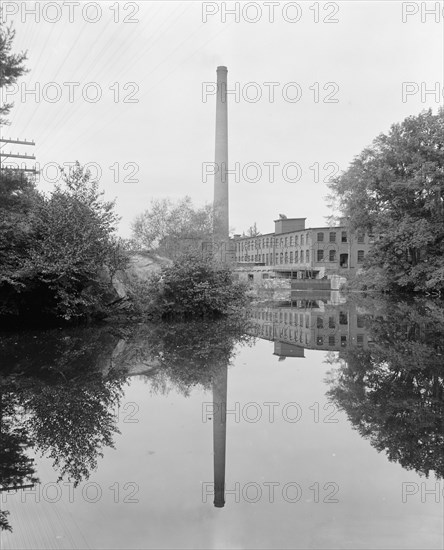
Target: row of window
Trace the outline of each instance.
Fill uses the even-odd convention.
[[[239,261],[253,262],[262,263],[266,265],[275,265],[293,263],[308,263],[310,260],[310,251],[306,250],[304,255],[304,251],[301,251],[299,256],[299,251],[294,252],[276,253],[273,264],[273,254],[265,254],[245,255],[240,257]]]
[[[305,324],[305,328],[310,328],[310,315],[308,314],[300,313],[268,311],[257,311],[252,317],[261,320],[272,322],[278,322],[303,327]],[[338,321],[339,325],[347,326],[349,322],[348,317],[348,313],[345,311],[339,311]],[[320,329],[327,328],[327,320],[326,316],[316,316],[316,328]],[[365,328],[365,317],[362,315],[357,315],[356,322],[356,328]],[[328,318],[328,329],[336,329],[336,317],[330,315]]]
[[[309,243],[309,233],[305,235],[298,235],[286,237],[271,237],[257,238],[252,240],[236,243],[236,248],[239,250],[245,250],[267,248],[275,246],[283,248],[283,247],[304,245]],[[328,232],[329,243],[337,243],[337,232]],[[341,243],[348,243],[348,235],[347,231],[341,231]],[[325,242],[325,232],[317,232],[317,242]],[[357,243],[362,244],[365,242],[365,235],[361,233],[357,233]],[[373,235],[370,235],[370,242],[374,241]]]
[[[235,244],[238,250],[268,248],[273,246],[278,247],[296,246],[308,244],[309,240],[309,234],[307,233],[306,235],[283,237],[258,238],[254,240],[244,241]]]
[[[275,254],[275,263],[272,265],[300,263],[308,263],[310,260],[310,251],[306,250],[304,255],[304,251],[298,251],[283,252]],[[267,254],[244,255],[237,258],[238,261],[254,262],[261,263],[268,265],[273,261],[273,254]],[[316,261],[319,262],[326,261],[327,258],[324,254],[323,248],[316,251]],[[328,251],[328,261],[333,262],[337,262],[337,251],[332,249]],[[357,263],[363,263],[365,256],[365,250],[357,250]]]
[[[270,338],[285,338],[288,340],[296,342],[303,343],[303,333],[296,330],[292,331],[289,331],[288,335],[284,334],[282,329],[278,335],[277,327],[274,327],[274,332],[271,326],[266,325],[262,327],[262,334]],[[328,338],[320,335],[316,337],[316,346],[324,346],[324,343],[331,347],[336,346],[336,335],[334,334],[328,336]],[[358,347],[363,347],[364,343],[364,334],[358,334],[356,337],[356,343]],[[339,340],[341,347],[347,347],[347,335],[339,335]],[[305,343],[307,346],[310,342],[310,338],[308,334],[305,334]]]
[[[365,235],[361,233],[357,233],[357,242],[362,245],[365,241]],[[337,233],[335,232],[330,232],[329,235],[329,242],[332,243],[336,243],[336,239]],[[348,241],[348,236],[346,231],[342,231],[341,234],[341,242],[343,243],[347,243]],[[323,232],[318,232],[317,235],[317,242],[324,242],[325,233]]]

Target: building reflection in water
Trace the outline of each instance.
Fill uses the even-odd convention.
[[[304,357],[304,349],[332,351],[338,351],[349,346],[367,348],[371,342],[366,326],[364,313],[354,304],[339,303],[331,298],[330,293],[325,293],[323,297],[315,299],[304,297],[298,297],[285,301],[276,302],[266,301],[256,306],[251,309],[251,318],[254,328],[254,333],[258,338],[274,341],[274,354],[281,358],[290,357]]]

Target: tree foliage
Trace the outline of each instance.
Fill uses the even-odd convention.
[[[126,259],[115,234],[118,219],[113,210],[114,203],[104,201],[96,181],[91,181],[90,174],[77,163],[70,173],[65,173],[63,184],[55,188],[49,196],[42,195],[31,182],[15,171],[3,171],[0,185],[1,209],[0,234],[0,316],[16,315],[23,318],[46,314],[68,320],[93,313],[100,303],[101,292],[105,290],[99,282],[98,271],[104,264],[113,271],[125,265]]]
[[[258,228],[256,222],[254,222],[254,224],[248,228],[246,235],[244,232],[243,236],[252,237],[256,237],[261,235],[261,233]]]
[[[229,265],[215,262],[211,256],[206,257],[200,254],[186,253],[177,258],[171,266],[163,266],[160,272],[154,273],[146,284],[142,283],[134,287],[134,299],[141,309],[142,313],[150,317],[159,318],[212,318],[228,314],[244,306],[247,301],[245,284],[236,280]]]
[[[165,257],[174,258],[187,250],[202,250],[202,243],[211,242],[213,219],[213,213],[212,206],[207,204],[201,207],[194,207],[191,197],[187,196],[175,202],[169,199],[153,199],[149,208],[136,217],[132,225],[132,238],[136,247],[152,250]]]
[[[375,234],[378,238],[364,265],[370,270],[366,279],[369,287],[377,280],[381,289],[386,290],[394,289],[410,291],[417,290],[444,289],[444,108],[440,108],[436,114],[429,110],[407,118],[401,123],[392,125],[388,135],[382,134],[352,162],[348,170],[331,183],[332,197],[342,214],[349,217],[352,229]]]
[[[27,71],[23,64],[27,57],[26,51],[19,54],[12,53],[13,42],[15,35],[15,31],[11,26],[7,27],[3,22],[1,11],[0,12],[0,90],[6,86],[10,86],[15,83],[17,79]],[[13,106],[13,103],[2,103],[0,106],[0,125],[8,124],[6,117]]]

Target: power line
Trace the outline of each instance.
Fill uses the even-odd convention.
[[[187,61],[195,55],[199,51],[205,46],[216,38],[221,34],[227,30],[234,22],[231,22],[220,30],[219,32],[212,36],[195,50],[191,54],[180,61],[177,66],[170,71],[162,78],[158,81],[144,93],[141,97],[145,97],[155,88],[172,74]],[[97,131],[90,135],[92,136],[96,135],[98,131],[108,127],[111,122],[114,122],[122,116],[122,114],[126,114],[127,111],[121,111],[121,113],[96,130]],[[70,143],[70,147],[76,144],[82,138],[86,135],[89,130],[95,126],[95,123],[93,123],[81,134],[75,140]],[[156,68],[160,66],[167,58],[165,58]],[[177,47],[173,52],[166,57],[168,57],[178,49]],[[189,38],[188,36],[178,47]],[[154,71],[152,71],[146,76],[149,76]],[[191,33],[195,35],[195,32]]]

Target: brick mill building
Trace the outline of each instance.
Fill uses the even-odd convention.
[[[305,218],[286,218],[282,216],[275,222],[275,232],[254,237],[242,237],[238,235],[234,235],[234,242],[236,266],[239,273],[246,273],[249,280],[259,282],[264,279],[273,278],[312,279],[329,279],[333,276],[353,276],[361,266],[373,242],[373,235],[351,233],[343,218],[337,227],[325,227],[305,228]]]

